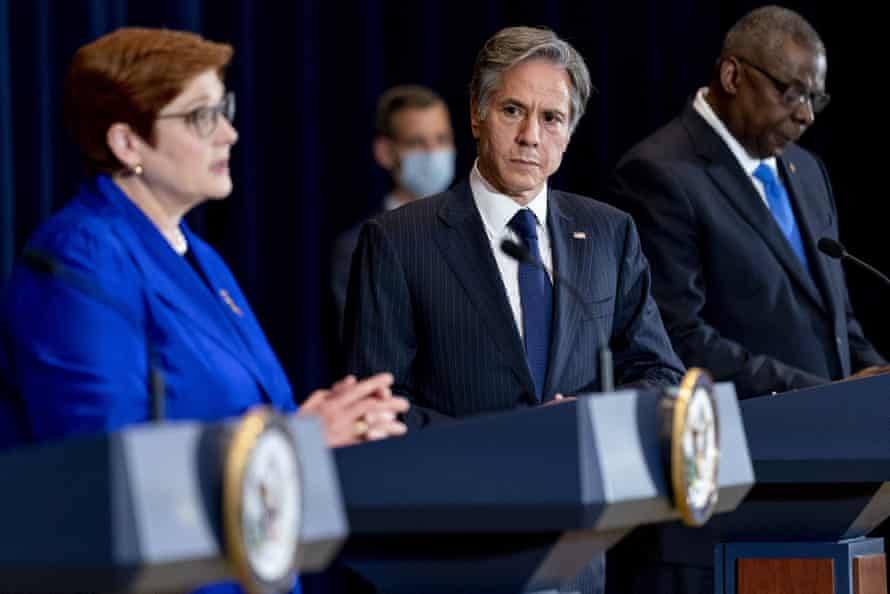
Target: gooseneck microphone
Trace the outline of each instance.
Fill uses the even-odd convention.
[[[885,285],[890,286],[890,278],[889,278],[871,265],[848,253],[841,243],[833,239],[827,237],[823,237],[817,241],[817,246],[820,251],[832,258],[851,262],[868,271],[883,282]]]
[[[505,238],[500,245],[502,251],[515,260],[541,269],[550,274],[554,282],[567,289],[570,293],[582,306],[590,314],[587,302],[583,298],[580,290],[564,277],[548,267],[538,259],[532,256],[527,248],[516,242]],[[600,370],[600,388],[603,393],[614,391],[614,375],[612,353],[601,328],[598,326],[600,344],[598,350],[598,354]]]
[[[58,280],[92,298],[113,310],[145,337],[149,366],[148,386],[151,406],[151,420],[155,422],[163,421],[166,415],[166,389],[163,375],[157,364],[157,355],[147,331],[139,323],[132,314],[119,303],[113,300],[94,283],[85,276],[64,264],[57,258],[44,252],[28,248],[24,250],[22,257],[24,264],[32,270]]]

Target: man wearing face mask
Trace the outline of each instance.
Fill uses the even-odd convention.
[[[453,133],[448,108],[440,96],[428,88],[416,85],[399,85],[387,90],[378,101],[373,152],[376,162],[391,175],[394,189],[384,198],[381,211],[389,211],[414,201],[446,190],[453,179],[455,154]],[[334,300],[338,336],[342,334],[342,322],[351,262],[358,240],[361,222],[338,237],[333,248],[331,278],[331,287]]]

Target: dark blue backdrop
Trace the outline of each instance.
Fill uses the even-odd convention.
[[[612,2],[540,0],[526,4],[494,0],[401,2],[370,0],[364,2],[221,0],[0,0],[0,284],[7,276],[15,256],[34,227],[68,199],[80,178],[79,161],[60,120],[59,86],[75,48],[121,25],[163,26],[197,31],[212,39],[231,43],[237,51],[227,82],[238,93],[240,141],[232,157],[235,190],[229,200],[199,208],[189,220],[221,253],[236,273],[300,395],[328,380],[321,313],[330,240],[372,210],[386,189],[386,178],[372,162],[370,150],[375,99],[382,90],[395,83],[416,82],[436,88],[452,106],[459,151],[458,171],[466,171],[473,158],[466,91],[475,54],[483,41],[500,27],[512,24],[549,25],[576,44],[588,61],[598,92],[576,133],[556,183],[565,189],[594,195],[622,151],[673,116],[692,92],[706,81],[726,28],[756,2],[698,0]],[[829,89],[836,97],[803,142],[824,157],[833,176],[847,245],[862,256],[886,267],[890,260],[883,249],[877,187],[882,180],[883,150],[866,152],[859,147],[881,132],[879,76],[860,67],[871,63],[877,73],[876,37],[882,34],[880,23],[846,12],[841,4],[792,3],[823,33],[829,52]],[[887,353],[890,334],[883,326],[883,297],[872,281],[851,270],[854,299],[868,332]]]

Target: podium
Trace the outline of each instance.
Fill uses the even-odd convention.
[[[592,558],[617,542],[635,526],[678,518],[658,437],[658,394],[640,391],[621,391],[535,409],[524,409],[465,420],[412,433],[407,436],[338,450],[335,454],[350,526],[350,538],[344,549],[345,562],[386,593],[517,592],[551,589],[577,574]],[[721,456],[717,513],[729,512],[738,506],[753,484],[753,473],[734,389],[729,385],[716,386]]]
[[[205,425],[192,422],[173,422],[130,427],[114,434],[81,437],[0,452],[0,527],[0,590],[14,592],[118,592],[145,593],[182,592],[210,582],[234,579],[222,546],[221,501],[224,450],[236,422]],[[318,421],[294,417],[286,425],[295,441],[302,477],[303,520],[300,534],[298,568],[304,572],[323,569],[345,541],[347,526],[333,463]]]
[[[703,531],[692,531],[673,523],[658,528],[662,551],[674,551],[664,562],[697,565],[714,565],[716,594],[762,594],[801,592],[812,594],[887,594],[883,540],[867,538],[867,534],[890,515],[890,376],[880,376],[741,401],[740,405],[757,482],[748,497],[735,512],[713,519]]]

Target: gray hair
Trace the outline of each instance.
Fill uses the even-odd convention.
[[[822,39],[809,22],[796,12],[780,6],[770,5],[753,10],[736,22],[726,35],[721,55],[723,58],[733,55],[750,56],[751,52],[758,53],[760,57],[771,56],[781,57],[784,40],[789,38],[798,45],[814,50],[824,55],[825,49]]]
[[[552,30],[545,28],[521,27],[508,27],[499,31],[484,44],[477,57],[470,86],[470,95],[479,120],[484,120],[487,115],[491,95],[499,85],[504,72],[521,63],[535,59],[543,59],[566,70],[572,84],[571,95],[570,132],[574,131],[584,112],[592,89],[589,71],[581,55],[567,42],[559,38]]]

